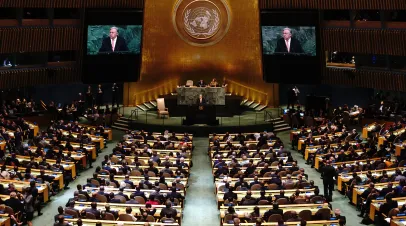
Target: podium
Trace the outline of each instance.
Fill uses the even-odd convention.
[[[219,125],[219,123],[217,119],[216,118],[216,107],[213,105],[191,105],[190,107],[189,105],[186,114],[186,118],[187,119],[183,120],[183,125],[205,124],[210,125]]]

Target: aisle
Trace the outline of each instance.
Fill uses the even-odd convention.
[[[193,143],[195,147],[192,160],[194,165],[191,169],[191,175],[189,179],[189,184],[191,186],[187,189],[187,193],[184,211],[184,215],[182,225],[192,226],[206,226],[208,225],[212,226],[219,225],[220,222],[219,218],[219,214],[214,193],[214,186],[211,165],[207,154],[208,144],[208,138],[194,138]]]
[[[290,140],[289,131],[278,133],[278,135],[284,143],[286,148],[287,148],[291,151],[293,159],[298,160],[298,166],[305,169],[305,173],[308,174],[308,179],[314,181],[315,185],[319,186],[320,190],[320,194],[324,194],[323,184],[320,173],[310,166],[305,164],[305,161],[302,155],[295,150],[291,150],[291,144]],[[335,190],[333,193],[333,200],[332,204],[333,210],[339,208],[343,216],[346,216],[347,221],[347,225],[358,225],[361,221],[363,219],[357,216],[360,212],[357,212],[355,207],[347,203],[350,200]]]

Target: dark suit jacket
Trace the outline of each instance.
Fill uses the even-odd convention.
[[[196,86],[201,87],[203,87],[207,85],[203,82],[205,81],[201,81],[199,80],[196,85]]]
[[[385,214],[387,216],[390,210],[394,208],[397,208],[398,206],[398,202],[393,200],[389,203],[385,203],[381,205],[380,209],[379,209],[381,213]]]
[[[272,209],[269,210],[264,213],[264,220],[266,220],[267,221],[271,215],[276,214],[281,214],[279,215],[283,216],[283,210],[281,209],[276,209],[278,210]]]
[[[199,105],[205,105],[206,103],[206,102],[205,98],[202,98],[202,102],[200,102],[200,98],[198,98],[197,101],[197,105],[201,106]]]
[[[290,52],[288,53],[304,53],[304,51],[300,43],[296,38],[292,37],[291,36],[290,48]],[[284,38],[280,38],[277,42],[277,47],[276,45],[275,53],[286,53],[288,52]]]
[[[330,183],[334,182],[333,176],[334,177],[338,178],[337,177],[337,173],[333,166],[329,165],[330,166],[324,166],[322,171],[323,175],[323,183]]]
[[[127,44],[124,38],[117,36],[116,45],[115,43],[115,48],[114,52],[127,51],[129,51]],[[111,41],[110,37],[106,37],[108,38],[104,38],[102,44],[101,49],[100,47],[99,52],[113,52],[112,49]]]
[[[344,216],[339,215],[341,216],[337,217],[337,220],[339,220],[339,225],[341,226],[346,225],[346,217]]]

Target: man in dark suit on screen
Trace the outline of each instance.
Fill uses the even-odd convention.
[[[284,28],[283,30],[282,37],[277,41],[277,45],[275,51],[275,53],[304,53],[304,51],[301,45],[301,44],[296,38],[292,37],[291,29],[289,28]]]
[[[116,52],[129,51],[127,44],[124,38],[120,37],[118,33],[118,28],[116,27],[112,27],[110,30],[109,37],[103,39],[102,45],[100,49],[99,48],[99,53],[112,53]]]

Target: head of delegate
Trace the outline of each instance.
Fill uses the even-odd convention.
[[[304,51],[299,40],[298,40],[294,37],[292,37],[292,30],[289,28],[284,28],[282,31],[282,38],[280,38],[277,42],[275,53],[304,53]]]
[[[100,53],[113,53],[118,52],[129,51],[126,40],[123,38],[119,36],[119,29],[116,27],[111,27],[110,30],[109,35],[110,36],[103,39],[101,47],[99,50]]]

